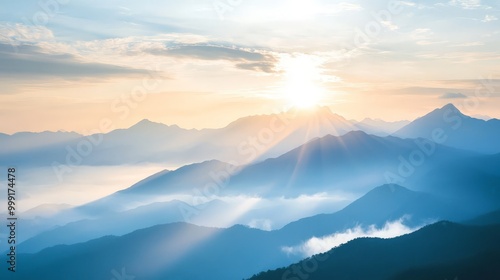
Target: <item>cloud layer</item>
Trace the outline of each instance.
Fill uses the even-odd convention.
[[[410,233],[418,229],[419,228],[411,228],[404,225],[404,218],[387,223],[381,228],[377,228],[372,225],[368,227],[364,228],[360,226],[341,232],[335,233],[331,235],[323,237],[314,237],[301,244],[295,246],[282,248],[283,252],[290,254],[299,255],[303,257],[309,257],[313,255],[326,252],[335,247],[339,246],[357,238],[365,237],[378,238],[391,238]]]

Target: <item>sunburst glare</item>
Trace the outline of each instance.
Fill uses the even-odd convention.
[[[313,56],[304,55],[282,58],[282,68],[284,72],[285,82],[283,89],[284,98],[289,106],[305,109],[314,107],[320,105],[321,101],[325,94],[325,90],[322,85],[323,81],[322,76],[322,71],[321,67],[322,61]]]

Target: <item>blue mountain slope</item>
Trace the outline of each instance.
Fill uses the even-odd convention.
[[[312,141],[279,157],[235,169],[232,165],[217,161],[211,161],[186,166],[171,172],[160,172],[140,182],[129,188],[78,208],[87,213],[99,213],[112,209],[119,210],[124,207],[136,204],[145,204],[161,195],[183,194],[203,196],[205,193],[223,196],[244,195],[268,197],[297,196],[305,194],[328,193],[354,193],[360,196],[370,190],[371,186],[385,184],[396,178],[411,189],[436,195],[452,203],[459,201],[471,209],[471,215],[496,209],[500,199],[500,173],[495,167],[500,164],[500,155],[483,155],[439,145],[433,147],[427,157],[420,147],[431,143],[393,137],[378,137],[359,132],[351,132],[341,137],[327,136]],[[423,160],[417,165],[412,165],[412,155],[417,152],[423,155]],[[413,168],[412,172],[408,174],[407,168]]]
[[[256,271],[286,264],[288,262],[279,249],[274,247],[275,242],[267,232],[238,226],[227,229],[220,229],[201,227],[180,223],[175,223],[139,230],[121,237],[104,237],[84,243],[67,246],[56,246],[32,255],[26,254],[19,254],[18,259],[30,264],[17,271],[13,279],[30,279],[36,275],[37,279],[45,280],[68,279],[109,279],[113,277],[111,271],[126,268],[127,273],[141,279],[240,279]],[[5,270],[1,270],[0,275],[2,279],[6,276]],[[192,268],[196,263],[196,269]],[[263,253],[263,248],[267,248]]]
[[[154,203],[123,212],[115,212],[106,214],[94,219],[86,219],[73,222],[43,232],[21,243],[17,248],[18,252],[25,253],[35,253],[45,248],[61,244],[69,245],[87,241],[107,235],[123,235],[134,231],[140,229],[162,224],[177,222],[183,222],[187,220],[186,216],[184,211],[189,211],[192,206],[180,201],[172,201],[168,202],[160,202]],[[203,225],[208,224],[223,212],[231,209],[223,202],[218,200],[214,200],[198,206],[199,211],[198,215],[189,218],[189,222]]]
[[[497,264],[500,259],[500,241],[497,237],[500,233],[500,225],[478,227],[461,225],[448,222],[440,222],[426,227],[411,234],[391,239],[363,238],[357,239],[333,249],[328,252],[278,270],[263,272],[251,279],[258,280],[306,278],[311,280],[328,279],[368,279],[375,280],[408,279],[497,279],[500,270]],[[465,270],[457,266],[455,271],[446,270],[446,264],[474,264],[469,260],[478,258],[484,259],[482,265],[472,266]],[[494,257],[490,262],[485,256]],[[433,267],[430,271],[423,268]],[[438,278],[439,275],[447,278]],[[495,273],[489,275],[485,272]],[[414,277],[417,272],[419,277]]]
[[[68,161],[86,165],[111,165],[149,163],[167,163],[171,165],[181,165],[213,159],[218,159],[224,161],[235,160],[239,162],[245,162],[277,156],[308,141],[313,138],[324,136],[328,134],[340,135],[358,128],[344,118],[333,113],[328,108],[319,108],[309,112],[299,112],[294,110],[277,114],[251,116],[239,119],[222,128],[197,130],[193,129],[184,129],[174,125],[166,125],[146,120],[141,121],[127,129],[117,129],[107,133],[97,133],[86,136],[79,135],[46,145],[41,145],[46,142],[43,134],[23,133],[34,136],[21,143],[16,135],[1,137],[2,141],[9,144],[9,149],[0,149],[0,163],[4,161],[9,164],[16,164],[28,166],[51,166],[55,161],[62,165]],[[77,150],[83,146],[87,149],[88,143],[91,147],[91,152],[82,156]],[[257,139],[259,145],[265,144],[263,148],[256,149],[249,143],[251,138]],[[270,142],[261,137],[272,137]],[[262,136],[264,129],[267,134]]]
[[[457,220],[464,216],[469,216],[461,209],[460,205],[455,205],[426,193],[412,191],[398,185],[385,185],[376,188],[338,212],[330,214],[322,214],[302,219],[291,223],[279,230],[284,239],[304,240],[313,236],[323,236],[328,235],[334,232],[343,231],[354,227],[358,225],[374,225],[381,228],[388,221],[394,221],[404,217],[404,224],[412,227],[421,226],[429,222],[446,219]]]
[[[470,117],[463,114],[453,104],[449,104],[439,109],[437,109],[407,125],[392,135],[405,138],[416,138],[421,137],[433,140],[433,134],[435,130],[441,130],[445,136],[445,140],[443,144],[453,147],[489,154],[500,153],[500,120],[496,119],[492,119],[487,121]]]
[[[381,227],[388,221],[392,221],[405,217],[404,224],[408,226],[420,226],[431,221],[443,219],[459,220],[468,216],[459,205],[454,205],[425,193],[415,192],[397,185],[386,185],[376,188],[340,211],[330,214],[323,214],[295,221],[276,231],[268,232],[277,241],[276,246],[293,246],[314,236],[318,237],[328,235],[358,226],[367,227],[373,225]],[[178,221],[184,221],[180,208],[185,204],[181,202],[170,202],[168,203],[156,203],[128,211],[109,214],[94,220],[86,220],[70,223],[66,225],[40,234],[26,241],[19,246],[20,252],[36,252],[44,248],[59,244],[72,244],[111,234],[125,234],[141,228],[163,223]],[[215,201],[207,204],[196,218],[198,222],[222,214],[216,211],[230,211],[226,207],[222,207]]]
[[[30,264],[19,270],[12,279],[29,279],[34,275],[39,279],[99,279],[109,277],[112,270],[120,271],[124,267],[127,273],[139,279],[207,279],[207,272],[210,279],[240,279],[268,269],[286,265],[297,260],[286,256],[281,250],[282,236],[277,232],[267,232],[236,225],[228,229],[220,229],[201,227],[180,223],[174,223],[139,230],[120,237],[104,237],[80,244],[53,247],[34,254],[19,254],[18,259]],[[308,279],[389,279],[414,268],[419,268],[437,264],[458,262],[462,260],[493,251],[500,252],[500,225],[477,227],[460,225],[448,222],[440,222],[408,235],[388,240],[365,238],[354,240],[323,255],[323,262],[316,262],[317,268],[308,273]],[[282,279],[286,268],[261,274],[257,279]],[[0,276],[5,277],[9,272],[2,270]],[[310,267],[311,263],[305,265],[299,262],[299,267]]]

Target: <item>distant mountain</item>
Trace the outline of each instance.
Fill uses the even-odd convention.
[[[500,272],[498,265],[500,258],[500,224],[480,227],[460,225],[444,221],[428,226],[408,235],[390,239],[364,238],[357,239],[333,249],[326,253],[314,256],[301,262],[278,270],[263,272],[251,278],[255,280],[286,279],[306,279],[310,280],[337,279],[369,279],[373,280],[408,279],[497,279]]]
[[[491,154],[500,153],[500,120],[496,119],[492,119],[487,121],[470,117],[463,114],[452,104],[448,104],[440,109],[437,109],[422,117],[417,119],[396,132],[392,135],[399,137],[406,138],[416,138],[420,137],[432,140],[435,138],[442,144],[457,148]]]
[[[215,160],[214,160],[184,166],[174,171],[165,170],[150,176],[127,188],[97,200],[75,208],[72,211],[78,214],[89,217],[98,217],[107,214],[129,210],[141,206],[160,201],[167,201],[170,196],[175,195],[204,196],[205,187],[209,184],[213,184],[215,175],[221,172],[227,172],[227,168],[234,168],[231,164]],[[195,204],[207,202],[205,198],[204,200],[197,200]]]
[[[147,163],[162,163],[177,166],[214,159],[225,161],[236,161],[241,164],[278,156],[315,138],[330,135],[340,136],[348,132],[361,129],[357,125],[334,113],[326,107],[319,107],[314,110],[308,111],[292,110],[276,114],[251,116],[239,119],[220,129],[184,129],[174,125],[166,125],[147,120],[143,120],[127,129],[117,129],[108,133],[83,136],[76,134],[46,133],[39,134],[27,133],[20,133],[13,135],[0,135],[1,140],[6,143],[5,148],[0,148],[0,163],[19,164],[26,166],[50,166],[54,163],[77,165],[113,165]],[[370,127],[370,132],[376,130]]]
[[[337,194],[342,192],[360,196],[370,190],[371,186],[389,183],[399,183],[417,191],[422,191],[470,205],[471,215],[496,209],[500,199],[500,174],[496,168],[500,163],[500,155],[481,155],[440,145],[429,146],[430,141],[373,136],[359,131],[348,133],[340,137],[328,136],[313,140],[276,158],[249,165],[236,167],[231,164],[218,161],[211,161],[185,166],[173,171],[163,171],[141,181],[131,187],[78,208],[88,214],[93,213],[99,214],[108,211],[121,211],[156,201],[163,196],[186,194],[204,197],[212,195],[230,196],[293,197],[323,193]],[[419,152],[421,162],[415,165],[410,162],[415,160],[409,157]]]
[[[374,119],[366,118],[359,122],[355,121],[351,121],[361,130],[369,134],[380,136],[386,136],[391,134],[397,131],[410,123],[409,121],[399,121],[389,122],[378,119]]]
[[[476,114],[474,115],[470,116],[477,119],[481,119],[487,121],[493,119],[493,118],[487,115]]]
[[[385,185],[376,188],[338,212],[330,214],[322,214],[292,222],[280,229],[268,233],[277,240],[276,246],[291,246],[313,237],[320,237],[347,230],[359,226],[372,226],[381,227],[388,221],[392,221],[407,217],[403,224],[412,227],[421,226],[432,221],[447,219],[458,221],[470,216],[471,209],[462,209],[461,205],[455,205],[445,200],[439,199],[429,194],[412,191],[397,185]],[[33,253],[45,248],[59,244],[72,244],[86,241],[106,235],[119,235],[128,233],[134,230],[164,223],[184,221],[182,210],[189,210],[191,206],[179,201],[162,203],[155,203],[124,212],[103,213],[100,218],[82,220],[46,231],[22,243],[19,247],[19,251]],[[192,217],[189,222],[200,225],[207,225],[216,217],[223,222],[227,212],[233,211],[228,206],[216,201],[212,201],[196,209],[202,209],[199,214]]]
[[[61,203],[63,204],[43,204],[23,212],[22,213],[23,218],[26,219],[41,217],[49,217],[54,215],[60,212],[60,211],[68,209],[73,207],[72,205]]]
[[[348,133],[340,137],[328,136],[313,140],[276,158],[268,159],[262,162],[246,166],[232,179],[224,193],[242,193],[266,196],[294,196],[324,192],[344,192],[364,194],[371,186],[392,183],[402,184],[414,190],[420,190],[452,197],[454,192],[460,196],[461,189],[473,191],[480,189],[478,185],[485,184],[492,189],[500,177],[500,172],[492,170],[500,161],[500,156],[481,156],[471,152],[451,148],[421,139],[402,139],[395,137],[378,137],[358,131]],[[470,179],[462,181],[456,178],[469,175]],[[473,185],[472,178],[478,179]],[[464,168],[470,168],[464,173]],[[491,189],[482,191],[491,192]],[[433,175],[430,179],[429,172]]]
[[[3,144],[0,148],[0,163],[28,166],[50,166],[54,164],[87,165],[111,165],[149,163],[161,163],[177,166],[214,159],[225,161],[235,161],[241,164],[276,157],[316,138],[328,135],[340,136],[352,131],[360,130],[375,135],[384,136],[400,128],[406,122],[387,122],[379,120],[366,119],[360,122],[350,121],[332,112],[327,107],[320,107],[310,111],[293,110],[276,114],[251,116],[239,119],[222,128],[195,130],[143,120],[127,129],[117,129],[108,133],[83,136],[72,132],[49,132],[35,133],[23,132],[12,135],[1,134],[0,138]],[[484,121],[463,115],[453,105],[449,104],[414,121],[395,132],[395,136],[406,138],[425,138],[432,139],[432,132],[436,129],[443,129],[447,139],[443,144],[458,148],[487,153],[499,153],[500,147],[496,144],[500,138],[500,121],[495,119]]]
[[[10,135],[4,134],[0,134],[0,139],[2,144],[0,147],[0,155],[14,152],[18,152],[23,150],[46,149],[58,144],[64,143],[73,140],[78,139],[83,136],[79,134],[74,132],[52,132],[46,131],[44,132],[35,133],[33,132],[21,132]]]
[[[13,279],[27,279],[36,274],[38,279],[99,279],[115,270],[120,273],[124,267],[128,275],[141,279],[207,279],[206,273],[210,271],[210,279],[242,279],[258,272],[286,265],[298,260],[283,253],[280,246],[283,242],[279,234],[239,226],[223,229],[208,228],[181,223],[175,223],[142,229],[120,237],[107,236],[87,242],[68,246],[55,246],[34,254],[19,254],[18,259],[30,264],[17,271]],[[295,265],[311,279],[392,279],[413,269],[423,269],[432,265],[453,264],[473,258],[487,256],[500,251],[500,225],[481,226],[467,226],[446,222],[439,222],[411,234],[391,239],[359,238],[326,253]],[[298,271],[292,267],[262,273],[254,279],[282,279],[287,270],[290,277],[295,277]],[[491,270],[498,267],[496,262],[490,262],[480,268]],[[11,273],[6,270],[0,270],[2,279]],[[60,269],[51,269],[56,265]]]
[[[464,224],[471,225],[489,225],[499,223],[500,219],[500,209],[496,211],[490,212],[485,214],[463,222]]]
[[[359,225],[383,225],[386,221],[400,218],[404,215],[412,215],[412,223],[421,225],[424,220],[450,217],[445,210],[436,208],[433,204],[429,204],[425,209],[404,209],[404,205],[424,204],[429,202],[425,194],[418,194],[399,186],[383,186],[372,191],[342,210],[332,214],[326,214],[300,220],[292,223],[273,233],[281,236],[281,245],[292,245],[299,242],[303,239],[330,234]],[[48,247],[60,244],[68,245],[86,241],[106,235],[120,235],[129,233],[135,230],[161,224],[186,221],[186,216],[182,213],[192,210],[192,206],[180,201],[154,203],[123,212],[103,211],[95,218],[76,221],[41,233],[23,242],[18,248],[19,252],[34,253]],[[197,215],[189,216],[189,222],[198,225],[208,225],[216,220],[223,222],[227,212],[233,211],[230,207],[219,201],[212,201],[197,207]],[[110,204],[109,199],[86,205],[79,209],[100,209],[101,203]],[[374,205],[384,205],[384,211]],[[365,205],[369,201],[373,204]]]
[[[31,279],[35,276],[39,280],[94,279],[113,279],[113,270],[120,274],[124,268],[128,275],[141,279],[241,279],[259,271],[271,267],[282,266],[292,261],[276,246],[276,240],[267,232],[240,226],[236,226],[226,229],[221,229],[202,227],[181,223],[174,223],[139,230],[120,237],[109,236],[78,244],[67,246],[58,246],[46,249],[36,254],[18,254],[18,261],[30,264],[20,267],[14,275],[5,268],[0,271],[0,279]]]
[[[108,235],[121,235],[129,233],[135,230],[149,227],[157,225],[185,221],[185,217],[182,211],[192,209],[192,206],[180,201],[171,201],[169,202],[160,202],[154,203],[123,212],[103,213],[100,217],[93,219],[87,219],[69,223],[65,225],[44,232],[21,243],[18,247],[18,252],[35,253],[45,248],[61,244],[69,245],[86,241]],[[221,212],[229,209],[220,205],[221,201],[213,201],[197,207],[204,210],[194,217],[189,222],[203,224],[203,220],[207,220],[216,215],[215,211]]]
[[[403,217],[407,217],[403,224],[412,227],[421,226],[431,222],[445,219],[459,221],[463,217],[468,215],[467,210],[461,209],[463,205],[455,205],[443,199],[438,198],[426,193],[412,191],[398,185],[383,185],[372,190],[365,195],[338,212],[330,214],[322,214],[306,218],[290,223],[278,231],[284,240],[305,240],[313,236],[319,237],[329,235],[335,232],[340,232],[361,225],[373,225],[379,228],[389,221],[394,221]]]

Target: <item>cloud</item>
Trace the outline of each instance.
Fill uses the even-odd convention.
[[[181,57],[196,58],[206,60],[222,60],[239,61],[243,60],[252,61],[263,61],[267,58],[265,56],[259,53],[239,49],[220,46],[194,45],[186,45],[167,49],[158,49],[146,50],[150,53],[156,55],[163,55],[175,57]]]
[[[471,47],[478,46],[482,46],[485,44],[482,42],[466,42],[468,43],[464,43],[453,45],[455,47]]]
[[[168,48],[164,48],[146,49],[145,52],[150,54],[181,58],[187,58],[205,60],[224,60],[234,62],[236,62],[235,66],[240,69],[258,71],[270,73],[274,71],[274,64],[276,63],[276,59],[272,55],[261,53],[257,51],[251,51],[246,49],[222,46],[206,45],[184,45]]]
[[[400,29],[399,28],[399,27],[391,21],[381,21],[380,23],[390,30],[392,31]]]
[[[498,18],[496,16],[492,15],[486,15],[484,19],[483,18],[482,22],[489,22],[498,20]]]
[[[410,233],[419,229],[417,228],[409,228],[403,224],[405,217],[392,222],[387,222],[382,228],[378,229],[373,225],[372,225],[365,229],[360,226],[342,232],[338,232],[331,235],[319,238],[318,237],[314,237],[297,246],[287,247],[282,247],[283,252],[288,254],[299,255],[303,257],[309,257],[313,255],[326,252],[336,247],[346,243],[354,239],[363,237],[382,238],[391,238]]]
[[[248,70],[259,71],[268,73],[272,73],[275,72],[274,66],[275,67],[274,63],[266,62],[255,62],[253,63],[240,63],[236,64],[236,67],[240,69]]]
[[[328,14],[333,15],[331,14],[336,14],[348,11],[359,11],[363,9],[361,5],[354,3],[341,2],[341,3],[325,5],[324,6],[318,5],[319,6],[315,8],[317,14]]]
[[[92,77],[97,77],[146,74],[146,70],[136,69],[101,63],[89,63],[81,61],[71,54],[63,54],[47,53],[46,50],[34,45],[23,44],[15,46],[0,43],[0,61],[3,61],[0,65],[0,74],[5,77],[6,76],[18,78],[55,77],[69,78]]]
[[[440,96],[439,98],[444,99],[463,99],[468,98],[467,96],[461,93],[454,93],[448,92],[450,93],[446,93]]]
[[[43,26],[30,25],[26,25],[17,23],[16,24],[10,23],[0,23],[0,42],[5,42],[10,43],[15,45],[28,42],[34,42],[54,40],[54,36],[51,30]]]
[[[252,219],[248,224],[249,227],[251,228],[255,228],[263,230],[268,231],[272,230],[272,226],[273,222],[269,219]]]
[[[464,9],[473,9],[486,8],[490,8],[487,6],[485,6],[481,4],[481,0],[452,0],[447,3],[452,6],[456,6],[460,7]]]

